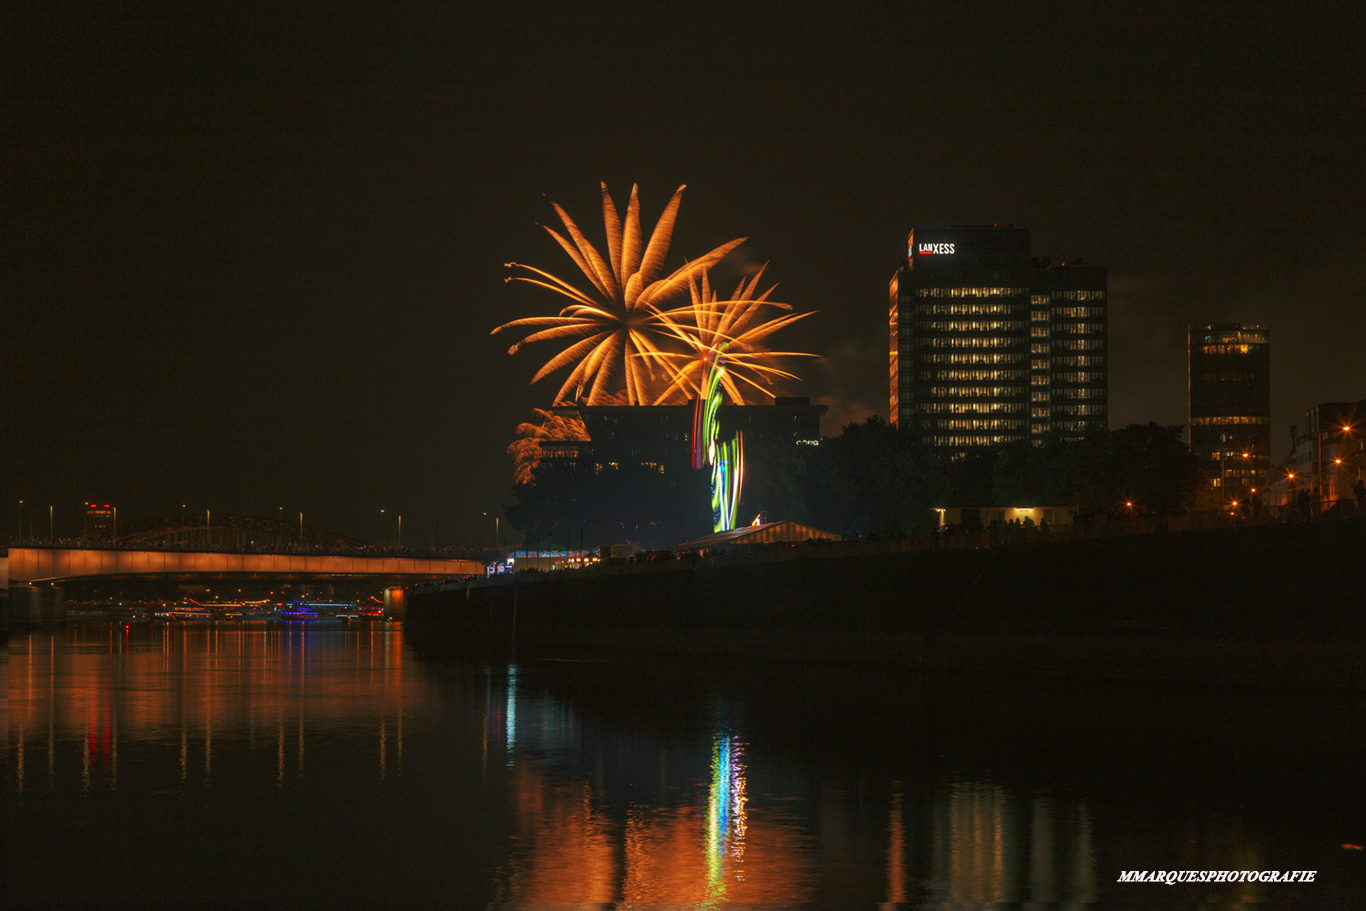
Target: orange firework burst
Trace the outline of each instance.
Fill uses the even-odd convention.
[[[772,397],[774,379],[799,379],[794,375],[774,366],[779,357],[814,356],[801,352],[768,351],[761,346],[774,332],[814,313],[790,314],[775,318],[762,319],[760,313],[765,306],[791,311],[790,305],[768,299],[776,285],[755,296],[766,265],[748,279],[743,278],[730,299],[719,301],[706,272],[690,284],[692,307],[678,309],[670,331],[688,350],[684,352],[656,351],[641,356],[665,363],[670,381],[652,404],[683,403],[705,396],[704,385],[712,356],[723,354],[727,369],[721,381],[726,396],[733,404],[747,404],[746,387],[759,391],[765,397]]]
[[[516,484],[530,484],[534,478],[534,473],[545,453],[543,444],[550,442],[580,441],[589,439],[581,419],[564,417],[543,409],[533,409],[534,413],[541,418],[541,424],[523,423],[516,428],[517,439],[508,447],[507,452],[513,459]]]
[[[692,283],[742,242],[744,238],[731,241],[686,264],[665,277],[661,276],[684,186],[678,188],[661,215],[647,244],[643,243],[636,186],[632,188],[624,219],[603,183],[601,188],[608,254],[606,261],[561,206],[554,205],[568,236],[546,227],[592,285],[593,291],[585,291],[542,270],[512,262],[506,265],[531,274],[508,277],[550,289],[572,301],[558,315],[514,320],[493,329],[494,333],[514,327],[538,327],[509,350],[510,355],[529,342],[570,339],[574,342],[542,366],[532,379],[533,383],[563,367],[575,365],[555,396],[556,402],[583,398],[588,405],[606,404],[618,379],[625,388],[627,405],[647,405],[655,398],[650,391],[659,381],[653,356],[661,353],[657,343],[677,336],[676,321],[694,308],[690,305],[674,310],[664,309]]]

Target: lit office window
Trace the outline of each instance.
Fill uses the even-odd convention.
[[[1191,417],[1191,424],[1195,426],[1249,425],[1258,425],[1269,424],[1269,417],[1261,416],[1221,416],[1219,417]]]

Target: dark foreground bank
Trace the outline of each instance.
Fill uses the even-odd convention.
[[[514,582],[413,594],[408,609],[410,637],[435,644],[518,649],[520,653],[613,650],[838,661],[853,660],[986,673],[1166,680],[1243,681],[1354,689],[1366,686],[1366,603],[1360,569],[1366,553],[1366,521],[1149,534],[1063,542],[1017,542],[994,548],[821,556],[817,549],[739,561],[729,558],[521,576]]]

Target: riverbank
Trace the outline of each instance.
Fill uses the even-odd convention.
[[[767,553],[561,572],[412,594],[408,608],[410,635],[420,641],[512,648],[513,635],[523,652],[599,649],[806,660],[869,661],[987,673],[1167,680],[1230,680],[1352,689],[1366,688],[1366,595],[1360,577],[1366,550],[1366,521],[1277,525],[1059,541],[1026,539],[989,548],[893,551],[894,542],[868,542],[866,548],[795,548]]]

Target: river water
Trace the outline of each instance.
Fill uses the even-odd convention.
[[[416,651],[399,623],[310,629],[211,625],[86,625],[11,634],[7,659],[8,890],[11,902],[361,903],[510,908],[556,903],[689,903],[778,907],[974,907],[1005,903],[1044,907],[1091,903],[1162,907],[1347,906],[1366,897],[1366,802],[1366,714],[1361,696],[926,677],[847,665],[784,665],[573,655],[503,657]],[[1315,870],[1314,883],[1168,885],[1116,883],[1124,870]]]

